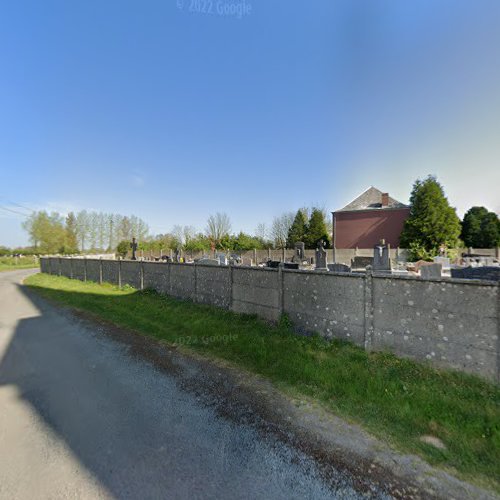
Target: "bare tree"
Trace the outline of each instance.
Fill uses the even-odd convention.
[[[255,231],[255,236],[261,240],[265,242],[268,238],[268,231],[267,227],[265,223],[259,223]]]
[[[286,243],[289,230],[292,224],[293,224],[294,216],[293,212],[287,212],[279,216],[274,218],[271,229],[271,236],[274,242],[275,248],[286,248]]]
[[[192,226],[184,226],[183,228],[183,232],[184,244],[185,246],[189,244],[189,242],[196,238],[196,228]]]
[[[214,215],[210,215],[207,221],[206,234],[212,243],[214,247],[219,247],[223,238],[229,236],[231,229],[231,224],[229,216],[227,214],[218,212]]]

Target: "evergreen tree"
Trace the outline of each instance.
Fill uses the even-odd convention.
[[[304,210],[299,209],[296,214],[292,224],[288,231],[286,247],[293,248],[296,242],[304,241],[308,229],[307,224],[307,219]]]
[[[401,246],[410,249],[410,258],[414,260],[423,258],[425,259],[437,254],[441,245],[445,245],[448,248],[454,248],[458,245],[461,225],[455,209],[450,206],[442,187],[434,176],[429,176],[424,180],[417,180],[414,184],[410,199],[410,214],[405,223],[400,240]]]
[[[496,214],[488,211],[485,207],[472,207],[465,215],[462,224],[462,233],[461,237],[467,247],[484,248],[491,248],[500,245],[500,220]]]
[[[319,241],[322,240],[325,242],[325,248],[328,248],[330,244],[330,240],[328,233],[327,226],[325,220],[325,215],[322,210],[317,208],[313,208],[311,214],[305,238],[306,247],[310,249],[315,249]]]

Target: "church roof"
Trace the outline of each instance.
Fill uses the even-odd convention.
[[[388,196],[388,204],[382,207],[382,196],[384,193],[378,189],[372,186],[346,206],[336,212],[355,211],[363,210],[382,209],[409,208],[408,206]]]

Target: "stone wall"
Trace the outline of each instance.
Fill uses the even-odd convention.
[[[373,332],[370,347],[375,350],[389,350],[399,355],[407,356],[419,360],[429,360],[435,365],[480,374],[494,380],[498,377],[498,315],[499,287],[477,283],[437,280],[395,279],[391,278],[373,277]]]
[[[232,309],[236,312],[248,314],[255,314],[263,318],[271,321],[275,321],[279,320],[282,310],[281,279],[282,269],[253,268],[245,267],[233,267],[232,296]]]
[[[238,266],[213,266],[201,264],[171,264],[159,262],[87,260],[57,258],[40,258],[41,272],[99,282],[104,281],[123,286],[129,285],[139,289],[150,288],[167,295],[213,305],[240,313],[253,314],[275,323],[285,312],[299,333],[318,333],[328,338],[346,339],[368,350],[388,350],[398,355],[429,362],[435,366],[460,370],[476,374],[499,382],[499,368],[500,288],[497,282],[443,278],[432,280],[409,277],[380,275],[369,273],[343,273],[274,269]]]

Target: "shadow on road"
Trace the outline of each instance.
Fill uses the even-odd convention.
[[[332,493],[318,477],[313,464],[293,456],[292,450],[280,450],[276,444],[261,442],[255,432],[217,418],[211,410],[199,404],[194,396],[179,389],[174,377],[162,376],[149,364],[128,355],[128,347],[99,334],[99,327],[90,329],[52,307],[26,287],[18,285],[20,291],[40,311],[40,315],[19,320],[11,341],[0,364],[0,386],[11,385],[16,387],[22,400],[27,403],[110,495],[119,498],[178,498],[215,497],[219,498],[254,497],[289,498],[295,496],[331,497]],[[344,491],[349,497],[358,496],[348,486]],[[342,479],[342,490],[346,485]]]

